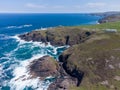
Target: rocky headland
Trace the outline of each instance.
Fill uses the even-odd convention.
[[[51,45],[56,46],[71,45],[73,45],[81,43],[90,38],[89,37],[89,36],[94,33],[95,33],[94,31],[90,31],[85,29],[74,28],[68,27],[58,27],[56,28],[51,28],[47,30],[41,31],[33,31],[26,34],[20,35],[19,37],[24,40],[29,41],[34,41],[43,42],[47,44],[48,41],[49,43],[50,41]]]
[[[49,56],[45,56],[37,60],[35,60],[29,65],[30,73],[33,77],[33,78],[37,77],[41,77],[42,80],[45,80],[45,78],[51,76],[55,78],[48,88],[48,90],[120,90],[120,33],[118,32],[112,33],[101,31],[95,31],[95,29],[82,28],[78,27],[57,27],[55,28],[49,28],[48,30],[40,31],[34,31],[18,36],[22,39],[28,41],[37,41],[46,43],[49,42],[53,45],[56,46],[70,45],[70,48],[69,48],[62,53],[59,57],[59,61],[54,60],[53,58]]]
[[[108,12],[104,12],[98,13],[100,12],[96,13],[90,13],[90,15],[100,16],[105,17],[113,15],[119,15],[120,13],[120,11],[110,11]]]
[[[101,17],[104,17],[99,20],[98,21],[99,23],[103,23],[112,22],[120,21],[120,12],[107,12],[103,13],[97,13],[92,15],[103,16]]]

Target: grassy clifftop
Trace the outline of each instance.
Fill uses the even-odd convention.
[[[78,26],[78,28],[82,28],[93,29],[98,31],[102,31],[100,30],[104,31],[106,29],[117,29],[120,33],[120,21],[116,22],[110,22],[101,24],[91,25],[86,25]]]

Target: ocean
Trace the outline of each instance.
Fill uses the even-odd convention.
[[[45,81],[40,81],[39,77],[37,78],[30,78],[29,69],[29,63],[34,60],[46,55],[49,55],[53,57],[57,60],[58,56],[65,50],[69,47],[67,46],[55,47],[49,44],[46,46],[44,43],[40,42],[31,42],[33,41],[28,42],[20,39],[19,37],[18,39],[18,35],[21,34],[32,31],[33,30],[39,29],[44,30],[49,27],[64,26],[75,26],[89,24],[97,24],[97,21],[102,17],[97,16],[93,16],[88,14],[14,14],[6,14],[2,13],[1,15],[0,13],[0,90],[46,90],[50,83],[51,83],[49,79]]]

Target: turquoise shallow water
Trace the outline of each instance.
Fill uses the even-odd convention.
[[[21,40],[16,36],[19,34],[20,34],[31,31],[35,29],[42,28],[52,27],[61,25],[66,26],[80,25],[87,24],[96,24],[98,19],[101,17],[96,16],[92,16],[88,14],[0,14],[0,90],[46,90],[47,86],[51,83],[50,82],[48,78],[46,81],[40,81],[39,78],[31,79],[27,79],[30,77],[28,68],[29,64],[32,60],[37,59],[45,55],[49,55],[57,59],[60,53],[62,53],[67,47],[68,46],[55,47],[50,45],[50,44],[46,46],[44,43],[38,42],[28,42]]]

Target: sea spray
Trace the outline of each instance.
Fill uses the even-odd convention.
[[[11,90],[25,90],[23,89],[29,90],[30,88],[34,90],[46,90],[49,85],[51,82],[49,80],[43,81],[40,80],[40,77],[35,78],[31,78],[31,76],[29,72],[29,68],[28,67],[30,63],[34,60],[38,59],[43,56],[48,55],[49,55],[57,59],[58,55],[67,48],[69,47],[67,46],[55,47],[53,46],[48,42],[47,46],[46,44],[41,42],[37,42],[29,41],[29,42],[22,40],[17,36],[19,35],[14,36],[11,37],[9,37],[16,40],[16,43],[18,43],[17,47],[9,53],[5,53],[5,57],[2,58],[5,59],[9,59],[3,64],[4,66],[8,63],[7,62],[9,63],[9,67],[3,70],[4,71],[9,71],[10,69],[11,73],[11,77],[7,82],[3,82],[5,83],[4,86],[9,86]],[[28,50],[26,49],[27,47],[28,49]],[[31,53],[31,57],[30,55]],[[28,56],[30,57],[27,57]]]
[[[11,86],[11,90],[16,90],[14,89],[21,90],[22,90],[28,87],[31,87],[33,89],[45,90],[44,82],[39,80],[41,79],[39,77],[37,78],[31,78],[31,74],[30,76],[28,67],[30,63],[31,62],[36,59],[40,58],[41,57],[45,55],[37,54],[39,55],[34,55],[32,58],[21,62],[19,66],[15,68],[13,72],[15,73],[13,73],[14,77],[13,80],[12,78],[9,84]],[[45,83],[46,87],[47,87],[47,86]]]
[[[32,24],[24,24],[26,25],[14,26],[10,26],[4,27],[7,29],[19,29],[23,28],[32,27]]]

